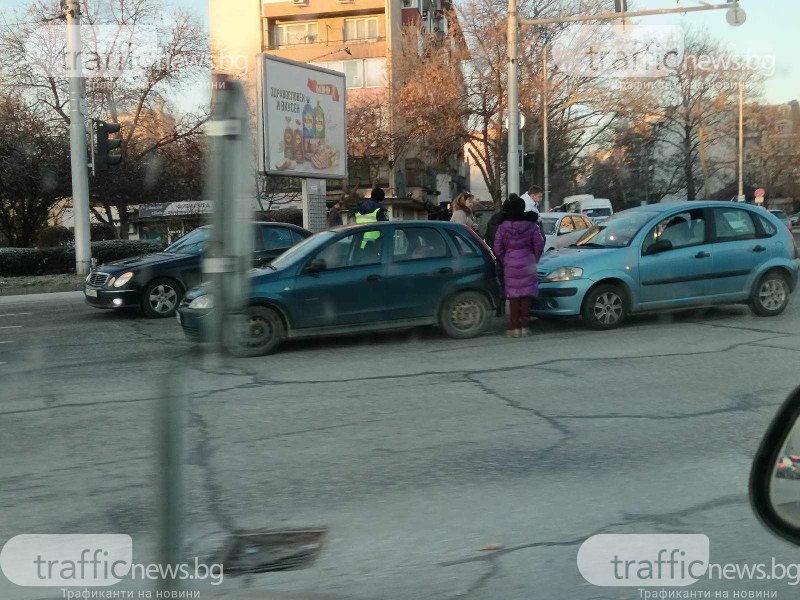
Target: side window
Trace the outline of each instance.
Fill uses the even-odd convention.
[[[778,230],[770,221],[763,217],[759,216],[759,220],[761,224],[762,229],[766,237],[771,237],[775,235],[778,231]]]
[[[290,230],[283,227],[261,227],[261,234],[264,251],[286,249],[294,245],[292,234]]]
[[[420,227],[416,228],[399,228],[394,231],[394,262],[448,257],[449,253],[446,242],[440,233],[436,229]]]
[[[325,270],[377,264],[381,263],[381,232],[377,230],[359,232],[343,237],[327,246],[318,253],[313,260],[325,260]]]
[[[560,224],[558,234],[561,235],[571,233],[575,230],[575,227],[572,218],[568,216],[563,218]]]
[[[643,254],[647,254],[651,247],[657,242],[666,241],[670,243],[672,249],[688,247],[705,243],[706,239],[705,231],[706,227],[705,219],[703,210],[699,209],[685,212],[670,216],[657,224],[649,233],[643,245]]]
[[[305,238],[298,232],[293,230],[289,230],[291,234],[292,240],[292,245],[294,245],[304,240]]]
[[[571,217],[574,225],[574,230],[577,231],[582,230],[587,228],[586,220],[582,217]]]
[[[479,252],[472,242],[467,240],[465,237],[458,233],[452,231],[448,231],[457,249],[458,254],[461,256],[477,256]]]
[[[582,220],[586,229],[593,227],[593,225],[591,221],[585,217],[582,217]]]
[[[717,208],[713,210],[717,241],[724,241],[747,240],[756,238],[756,230],[754,221],[749,212],[741,209],[731,208]]]

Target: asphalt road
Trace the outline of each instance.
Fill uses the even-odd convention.
[[[271,592],[327,594],[342,598],[541,598],[552,599],[639,598],[638,588],[601,588],[585,583],[575,564],[580,543],[595,533],[702,533],[709,536],[713,563],[800,562],[800,552],[766,533],[752,515],[746,495],[751,456],[776,408],[799,382],[800,304],[796,297],[784,315],[771,319],[756,318],[744,306],[636,320],[616,332],[596,333],[570,323],[536,323],[534,337],[512,341],[496,334],[465,342],[449,340],[434,330],[290,343],[277,356],[217,362],[183,339],[175,320],[157,321],[92,309],[75,293],[0,299],[0,543],[21,533],[128,533],[134,538],[136,562],[153,562],[156,555],[156,399],[165,393],[165,380],[180,381],[186,395],[186,543],[188,556],[213,554],[232,530],[316,526],[329,528],[320,558],[307,569],[227,579],[219,589],[196,584],[204,599],[251,591],[254,598],[272,597]],[[796,598],[797,588],[781,582],[699,581],[691,590],[778,591],[778,598]],[[61,592],[14,587],[0,575],[0,598],[61,598]],[[144,589],[149,583],[122,582],[118,589]]]

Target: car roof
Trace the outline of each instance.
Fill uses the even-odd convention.
[[[257,225],[272,226],[276,226],[288,228],[301,232],[313,233],[308,230],[290,223],[280,222],[275,222],[255,221],[252,223]],[[196,229],[208,229],[213,226],[210,224],[206,224]]]
[[[450,221],[426,220],[405,220],[401,221],[382,221],[359,224],[351,224],[339,226],[326,230],[334,232],[349,231],[354,231],[365,228],[384,228],[398,225],[409,226],[423,226],[458,230],[467,229],[464,225],[448,222]]]
[[[544,213],[540,213],[540,218],[544,219],[552,217],[556,218],[560,218],[566,216],[576,216],[584,218],[586,216],[579,213],[571,212],[546,212]]]
[[[676,208],[684,208],[688,205],[692,208],[712,208],[716,207],[723,208],[735,206],[753,210],[757,208],[752,205],[738,202],[723,201],[685,200],[671,202],[664,202],[653,204],[649,204],[628,209],[624,212],[648,212],[657,213],[669,211]]]

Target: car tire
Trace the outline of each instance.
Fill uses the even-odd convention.
[[[224,326],[225,340],[225,346],[232,355],[239,357],[253,357],[266,355],[275,351],[285,338],[285,326],[279,313],[272,308],[260,306],[252,306],[247,308],[244,314],[235,316]]]
[[[584,300],[581,315],[584,322],[590,329],[599,330],[608,330],[613,329],[621,325],[627,317],[628,311],[626,294],[618,285],[610,284],[602,284],[591,289]]]
[[[179,305],[183,295],[180,285],[171,279],[165,278],[156,278],[147,284],[143,290],[140,304],[143,314],[149,318],[165,318],[174,316],[176,310]]]
[[[756,285],[753,291],[749,305],[751,309],[756,315],[766,317],[779,315],[785,310],[788,304],[790,295],[789,285],[785,276],[777,272],[770,272],[763,276]]]
[[[456,339],[468,339],[473,338],[483,333],[489,325],[492,312],[489,300],[482,294],[477,292],[461,292],[445,301],[440,311],[440,326],[449,337]]]

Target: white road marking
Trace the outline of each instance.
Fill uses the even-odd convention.
[[[30,315],[34,314],[30,312],[24,312],[22,313],[0,314],[0,317],[23,316]]]
[[[6,344],[11,343],[11,341],[0,341],[0,344]]]
[[[22,326],[20,325],[16,325],[14,326],[4,326],[0,327],[0,329],[9,329],[18,328],[22,328]]]

